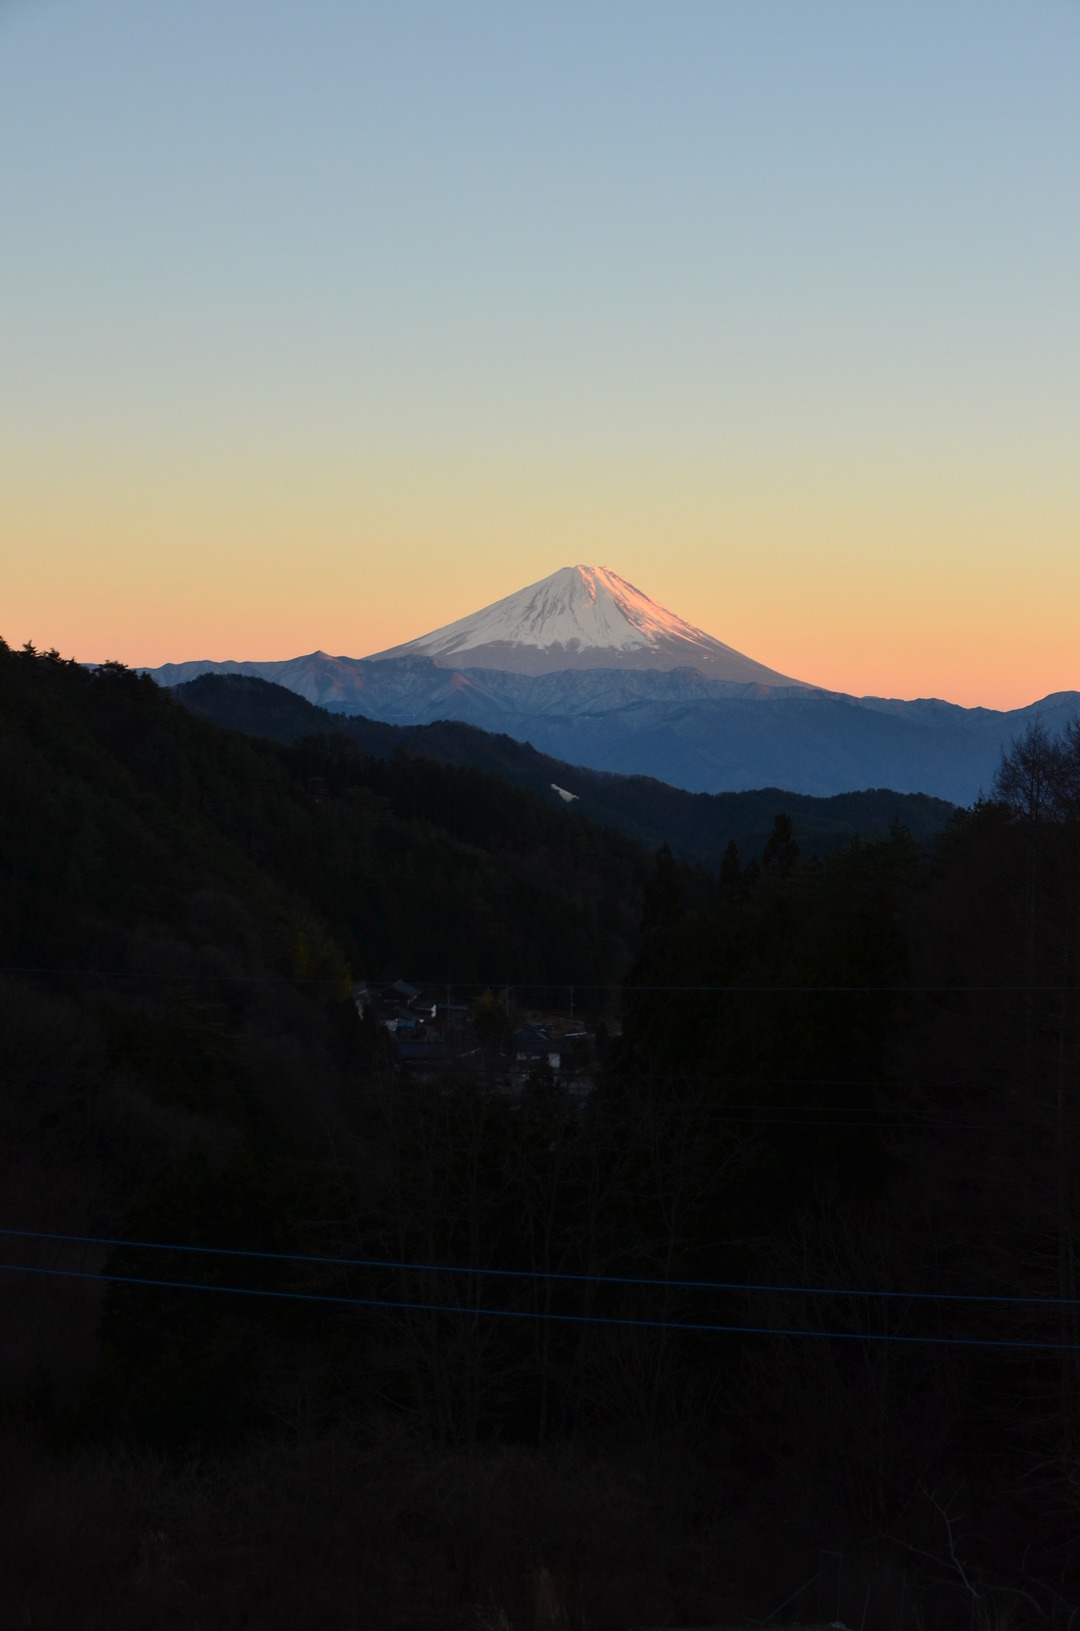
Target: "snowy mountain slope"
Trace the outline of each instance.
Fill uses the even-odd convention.
[[[637,702],[684,702],[693,698],[750,697],[759,699],[805,693],[808,688],[716,679],[691,668],[613,668],[573,669],[535,674],[440,664],[430,657],[352,659],[317,652],[293,659],[278,661],[189,661],[146,670],[160,684],[172,687],[211,672],[266,679],[336,713],[363,713],[370,717],[407,724],[438,717],[471,718],[486,714],[552,715],[599,714]]]
[[[373,661],[426,656],[439,664],[531,675],[586,669],[694,669],[709,677],[730,682],[781,685],[800,684],[741,654],[659,605],[609,568],[579,565],[565,568],[478,611],[419,638],[374,655]]]

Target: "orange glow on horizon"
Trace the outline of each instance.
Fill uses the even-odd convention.
[[[25,452],[5,473],[4,551],[8,563],[0,634],[90,661],[114,658],[139,666],[198,658],[272,660],[316,650],[358,657],[407,641],[576,561],[608,565],[669,610],[764,664],[812,683],[855,694],[937,696],[966,705],[1016,707],[1080,684],[1074,607],[1080,603],[1079,505],[1073,495],[987,492],[975,499],[961,486],[845,483],[843,472],[746,470],[722,484],[707,470],[652,464],[541,469],[520,461],[494,471],[478,460],[357,463],[334,458],[90,458],[48,461]],[[1052,585],[1016,569],[1028,537],[1060,568]]]

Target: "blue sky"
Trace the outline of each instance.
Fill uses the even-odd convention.
[[[977,688],[982,698],[1079,683],[1059,598],[1080,592],[1077,523],[1080,6],[1063,3],[754,3],[343,4],[237,0],[19,0],[0,9],[1,404],[19,626],[2,633],[116,648],[132,659],[206,655],[285,655],[315,644],[359,652],[417,633],[573,560],[603,560],[685,616],[777,667],[850,689]],[[914,639],[898,558],[938,582]],[[420,568],[406,606],[387,560]],[[1003,666],[1001,618],[1015,628],[1016,664]],[[265,566],[265,602],[252,603],[249,573]]]

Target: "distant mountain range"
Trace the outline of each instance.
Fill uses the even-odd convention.
[[[858,837],[867,841],[886,837],[896,825],[903,825],[918,842],[932,840],[953,813],[953,805],[924,795],[871,790],[818,798],[772,788],[716,794],[689,793],[644,776],[625,776],[581,769],[541,753],[530,745],[455,720],[409,727],[331,713],[272,683],[254,677],[205,674],[174,689],[173,695],[190,711],[226,727],[288,743],[334,734],[345,734],[365,756],[386,760],[399,753],[489,773],[538,795],[555,807],[568,807],[591,821],[613,828],[654,850],[667,842],[679,857],[717,868],[731,839],[737,842],[743,861],[759,854],[781,809],[791,817],[803,853],[824,855]]]
[[[365,659],[332,657],[320,652],[279,662],[185,662],[148,670],[161,685],[176,686],[208,672],[244,675],[271,681],[330,711],[409,726],[453,718],[506,734],[570,764],[611,772],[648,775],[688,791],[711,793],[773,786],[820,797],[872,787],[921,792],[965,805],[990,786],[1002,749],[1036,717],[1054,731],[1080,712],[1080,691],[1058,692],[1024,708],[1008,711],[967,708],[934,699],[907,701],[834,693],[784,676],[734,650],[669,612],[607,568],[565,567],[548,578],[420,639]]]

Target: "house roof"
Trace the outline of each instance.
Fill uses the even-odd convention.
[[[405,1000],[410,1001],[421,995],[421,989],[401,979],[393,982],[385,989],[394,993]]]
[[[550,1052],[556,1050],[558,1046],[543,1028],[535,1026],[528,1026],[515,1033],[512,1039],[513,1048],[518,1055],[527,1054],[545,1055]]]

